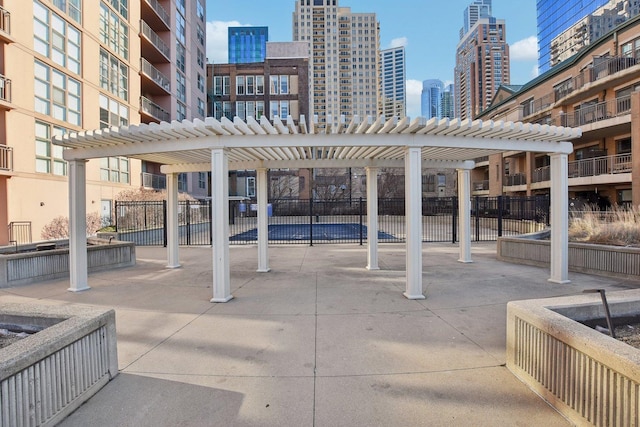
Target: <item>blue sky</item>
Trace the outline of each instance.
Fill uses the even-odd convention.
[[[463,11],[473,0],[449,0],[442,2],[419,0],[339,0],[340,7],[350,7],[352,12],[375,12],[381,28],[381,49],[404,44],[406,50],[407,68],[408,116],[415,117],[420,115],[419,98],[423,80],[436,78],[448,83],[452,82],[456,47],[459,40],[459,31],[463,24]],[[268,2],[261,0],[207,0],[207,59],[216,63],[227,63],[227,27],[242,25],[269,26],[269,41],[292,41],[292,15],[294,8],[295,0],[272,0]],[[537,75],[536,0],[493,0],[492,7],[493,17],[506,19],[507,35],[511,56],[511,84],[525,84]]]

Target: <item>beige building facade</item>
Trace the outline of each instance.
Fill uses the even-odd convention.
[[[568,170],[569,198],[578,203],[588,203],[604,208],[614,205],[640,205],[640,17],[635,17],[621,25],[570,59],[558,65],[515,91],[501,88],[496,95],[494,104],[479,115],[480,119],[520,121],[542,125],[580,127],[583,136],[573,141],[574,151],[569,157]],[[543,154],[522,153],[515,145],[512,152],[478,159],[477,166],[472,172],[472,189],[474,195],[549,195],[550,177],[550,158]]]
[[[206,106],[204,40],[205,16],[204,1],[106,0],[98,1],[0,0],[0,245],[40,240],[43,227],[58,216],[68,217],[68,172],[61,148],[50,144],[53,136],[77,131],[185,118],[203,117]],[[113,202],[121,191],[142,187],[145,169],[156,170],[154,165],[122,157],[110,157],[87,162],[87,214],[99,214],[105,223],[112,222]],[[188,47],[183,58],[176,42],[182,39]],[[175,65],[181,61],[190,65],[183,71]],[[197,68],[199,51],[203,59],[199,74]]]

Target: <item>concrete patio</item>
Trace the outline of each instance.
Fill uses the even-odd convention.
[[[640,282],[570,273],[571,284],[548,283],[549,270],[500,262],[495,259],[495,243],[472,244],[473,264],[458,263],[458,245],[424,243],[423,258],[425,300],[408,300],[401,294],[405,289],[405,245],[381,244],[379,258],[380,270],[368,271],[365,245],[271,246],[269,251],[270,273],[257,273],[257,247],[233,246],[230,251],[232,301],[219,304],[209,302],[212,294],[211,248],[180,248],[181,269],[168,269],[165,248],[137,247],[137,266],[90,274],[91,291],[68,293],[69,280],[58,280],[0,290],[0,302],[30,302],[36,304],[79,304],[115,308],[120,374],[79,410],[62,422],[61,426],[347,426],[528,425],[567,426],[568,422],[511,374],[505,367],[506,305],[507,301],[577,294],[588,288],[604,288],[610,291],[639,288]]]

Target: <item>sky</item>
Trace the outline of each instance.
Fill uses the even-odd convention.
[[[375,13],[380,25],[380,49],[405,45],[407,73],[407,115],[411,117],[420,116],[420,96],[423,81],[429,79],[441,79],[445,84],[452,83],[456,48],[459,41],[459,31],[463,24],[463,11],[473,0],[448,0],[441,2],[422,0],[339,0],[339,7],[350,7],[353,13]],[[228,63],[227,30],[228,26],[269,26],[269,41],[281,42],[292,41],[292,14],[295,8],[295,0],[272,0],[268,2],[261,0],[207,0],[207,58],[210,63]],[[524,84],[537,76],[537,53],[536,0],[492,0],[492,16],[506,21],[507,41],[510,47],[511,84]]]

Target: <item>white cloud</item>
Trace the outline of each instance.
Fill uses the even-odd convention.
[[[220,21],[211,21],[206,24],[207,49],[206,56],[209,63],[228,63],[228,27],[242,26],[247,24],[241,24],[237,21],[230,21],[226,22]]]
[[[406,81],[407,101],[407,116],[414,118],[421,116],[421,95],[423,86],[421,81],[417,80],[412,80],[410,79]]]
[[[537,60],[538,56],[538,42],[536,36],[531,36],[524,39],[517,41],[510,45],[509,49],[510,55],[510,59],[514,61],[524,61]]]
[[[406,37],[401,37],[397,38],[393,38],[389,44],[389,48],[401,47],[405,47],[408,46],[408,38]]]

